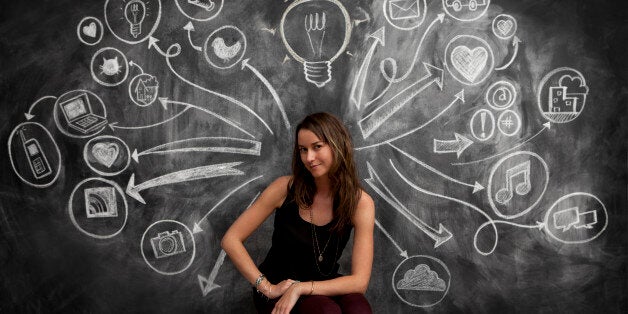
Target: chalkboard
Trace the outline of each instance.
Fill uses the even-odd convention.
[[[295,125],[308,113],[328,111],[343,119],[352,133],[362,185],[376,202],[375,258],[367,295],[376,313],[444,312],[626,312],[628,289],[627,141],[628,9],[623,1],[475,0],[300,0],[296,1],[148,0],[66,1],[4,1],[0,10],[0,137],[5,148],[0,155],[0,271],[1,293],[0,312],[234,312],[253,312],[251,288],[221,250],[220,240],[228,227],[275,177],[289,174]],[[270,246],[272,216],[246,243],[254,261],[261,262]],[[341,260],[341,272],[350,272],[350,243]]]

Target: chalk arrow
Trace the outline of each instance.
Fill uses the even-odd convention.
[[[276,29],[274,28],[271,29],[264,27],[260,29],[263,31],[265,31],[270,33],[274,36],[276,32]]]
[[[163,56],[168,58],[177,56],[180,52],[181,48],[179,44],[177,43],[169,47],[167,52],[164,52],[156,43],[160,41],[154,37],[150,36],[149,37],[148,49],[154,48],[159,54]],[[178,51],[170,54],[170,50],[174,47]]]
[[[142,75],[144,72],[144,71],[142,67],[133,61],[131,59],[129,62],[129,66],[138,68],[138,69]]]
[[[175,115],[167,119],[153,124],[142,126],[120,126],[119,127],[118,122],[114,122],[110,123],[109,124],[110,129],[115,132],[117,130],[115,129],[132,130],[137,130],[146,129],[162,125],[171,121],[177,118],[186,112],[191,108],[190,106],[186,106],[186,107]]]
[[[512,42],[512,46],[514,46],[514,51],[511,58],[509,62],[508,62],[504,65],[495,69],[496,70],[503,70],[509,67],[514,61],[518,53],[519,47],[519,43],[523,42],[516,36],[515,35]]]
[[[24,113],[25,116],[27,120],[30,120],[36,116],[32,114],[32,110],[36,107],[35,106],[44,100],[48,99],[57,100],[57,97],[53,96],[45,96],[38,99],[34,102],[31,105],[28,110],[28,112]]]
[[[379,222],[378,220],[375,220],[375,224],[382,232],[392,243],[395,247],[400,253],[400,255],[406,259],[408,258],[408,254],[407,251],[402,249],[396,242],[392,237],[383,227]]]
[[[434,247],[435,249],[453,237],[452,233],[439,223],[439,228],[437,230],[428,225],[417,217],[402,204],[385,185],[379,177],[372,166],[367,161],[367,167],[370,178],[364,180],[374,189],[373,190],[398,212],[435,242]]]
[[[354,25],[354,26],[358,26],[360,24],[364,22],[366,22],[370,21],[370,17],[369,19],[368,15],[366,19],[359,20],[355,20],[353,21]]]
[[[134,174],[132,174],[126,188],[126,194],[132,197],[141,203],[146,204],[139,192],[153,187],[189,181],[205,179],[223,176],[230,176],[243,175],[245,172],[232,168],[241,164],[241,162],[234,162],[232,163],[227,163],[204,166],[183,170],[167,174],[147,181],[137,185],[135,185],[135,181]]]
[[[257,141],[242,139],[227,137],[197,137],[170,142],[156,146],[138,153],[136,148],[133,150],[132,157],[136,163],[139,163],[139,157],[144,155],[155,154],[189,153],[192,152],[217,153],[239,154],[259,156],[261,152],[261,142]]]
[[[385,27],[382,27],[367,37],[375,39],[368,51],[360,67],[352,86],[350,94],[350,99],[357,107],[359,109],[361,108],[363,92],[367,76],[368,69],[372,59],[372,57],[378,45],[385,46]]]
[[[260,80],[269,91],[274,99],[276,104],[280,111],[285,124],[287,129],[290,129],[290,123],[288,118],[284,107],[275,89],[265,77],[255,68],[249,64],[249,58],[242,60],[242,69],[247,68],[254,73],[256,77]]]
[[[202,48],[199,46],[194,45],[194,44],[192,40],[191,33],[195,31],[195,29],[191,21],[190,21],[182,28],[187,31],[187,34],[189,42],[192,48],[193,48],[198,51],[202,51]]]
[[[206,278],[199,274],[198,279],[201,290],[204,297],[212,291],[220,287],[221,286],[215,283],[218,272],[224,261],[226,254],[222,249],[209,276]]]
[[[473,142],[466,137],[457,133],[454,133],[455,137],[455,140],[440,140],[434,139],[433,143],[434,145],[434,153],[444,154],[445,153],[451,153],[456,152],[458,159],[463,151],[470,146]]]

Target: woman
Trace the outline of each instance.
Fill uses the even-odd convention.
[[[308,116],[297,126],[292,161],[293,175],[278,178],[266,188],[260,196],[233,224],[222,239],[222,246],[240,272],[255,288],[254,298],[256,309],[262,313],[362,313],[371,313],[371,308],[364,296],[370,278],[373,254],[374,204],[369,195],[361,189],[353,157],[353,149],[349,133],[340,120],[329,113],[317,113]],[[271,247],[264,261],[257,267],[242,243],[275,211],[274,229]],[[350,236],[351,229],[355,229],[351,262],[351,275],[338,275],[338,261]]]

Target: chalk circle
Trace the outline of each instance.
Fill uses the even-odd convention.
[[[111,238],[117,235],[122,231],[126,224],[128,216],[128,204],[124,192],[116,182],[98,177],[92,177],[79,182],[72,192],[68,202],[68,210],[71,221],[76,228],[83,233],[93,238],[100,239],[106,239]]]
[[[449,270],[445,263],[435,257],[424,255],[416,255],[408,258],[401,262],[396,268],[392,277],[392,286],[395,293],[402,302],[414,307],[431,307],[441,302],[447,294],[450,286],[451,279],[451,275]]]
[[[485,14],[489,6],[491,0],[442,0],[442,4],[443,8],[448,15],[454,19],[460,21],[473,21],[478,19]]]
[[[495,118],[492,112],[486,109],[478,109],[473,115],[470,121],[470,130],[472,134],[477,140],[482,141],[486,141],[491,138],[494,134],[495,130]]]
[[[102,135],[91,139],[84,145],[83,156],[86,163],[91,170],[100,175],[107,176],[115,176],[127,169],[130,163],[130,150],[126,143],[118,137],[106,135]]]
[[[23,122],[16,126],[9,135],[8,144],[8,153],[13,171],[23,182],[30,186],[38,188],[45,188],[51,186],[58,178],[60,173],[62,160],[59,148],[51,133],[42,125],[36,122]]]
[[[518,95],[515,86],[511,83],[507,81],[502,80],[494,83],[488,88],[485,97],[486,103],[492,108],[499,111],[510,107],[514,104],[516,100]]]
[[[105,119],[107,118],[106,106],[104,104],[101,98],[91,91],[85,90],[73,90],[65,93],[57,98],[53,111],[53,117],[58,130],[65,135],[72,138],[89,138],[103,131],[107,124],[91,129],[82,131],[79,129],[71,127],[66,114],[61,106],[68,104],[74,100],[82,98],[86,109],[90,111],[89,113],[99,116]]]
[[[99,43],[102,39],[104,31],[103,25],[99,19],[95,17],[89,16],[84,18],[78,23],[76,31],[77,31],[77,36],[80,42],[90,46],[93,46]]]
[[[426,0],[403,1],[395,0],[387,0],[383,2],[383,13],[388,23],[395,28],[402,30],[410,30],[418,28],[424,21],[427,14]]]
[[[500,14],[493,19],[492,26],[492,30],[495,36],[501,39],[508,39],[512,37],[516,33],[517,27],[517,22],[515,18],[510,15],[506,14]]]
[[[224,0],[202,1],[176,0],[177,7],[182,14],[191,20],[202,22],[208,21],[214,18],[221,12],[224,2]],[[216,5],[219,1],[220,4]]]
[[[488,185],[486,190],[490,206],[496,215],[504,219],[512,219],[520,217],[528,213],[539,203],[547,188],[549,181],[549,169],[546,162],[536,153],[525,151],[520,151],[509,154],[498,161],[491,170],[489,177]]]
[[[145,107],[149,106],[154,103],[157,98],[159,90],[159,83],[156,77],[152,75],[146,73],[142,73],[137,75],[130,80],[128,87],[128,91],[129,97],[136,106]]]
[[[451,76],[460,83],[471,86],[479,84],[485,81],[493,71],[494,67],[494,54],[492,49],[488,43],[483,39],[472,35],[457,35],[449,41],[445,49],[445,53],[444,58],[446,67]]]
[[[608,214],[605,206],[599,198],[591,194],[582,192],[576,192],[560,197],[548,210],[544,218],[545,229],[550,236],[561,243],[570,244],[578,244],[590,242],[595,239],[604,232],[608,224]]]
[[[104,86],[111,87],[119,85],[125,81],[128,76],[129,70],[128,62],[126,56],[118,49],[110,47],[104,47],[97,51],[92,57],[90,64],[90,69],[92,77],[96,82]]]
[[[521,126],[521,119],[515,111],[511,110],[506,110],[501,112],[497,120],[498,129],[503,135],[508,136],[513,136],[519,133]]]
[[[194,260],[196,249],[194,237],[190,229],[185,225],[180,222],[173,220],[161,220],[155,222],[149,226],[143,234],[141,240],[141,252],[144,260],[150,268],[162,275],[173,275],[181,273],[188,269]]]
[[[584,108],[589,90],[584,77],[581,72],[569,67],[562,67],[553,70],[544,76],[539,85],[537,92],[537,100],[538,108],[545,118],[554,123],[566,123],[572,121],[578,117]]]
[[[205,58],[210,65],[218,69],[228,69],[239,63],[242,59],[246,51],[247,43],[246,38],[243,32],[235,26],[225,25],[212,32],[206,39],[203,46],[203,51]]]
[[[112,34],[119,40],[128,44],[135,44],[143,42],[153,35],[159,25],[161,14],[161,0],[106,0],[104,7],[104,16],[107,27]],[[133,12],[131,11],[131,7],[126,7],[133,2],[139,2],[143,3],[144,15],[140,11],[137,17],[133,16]],[[138,21],[140,23],[132,23]]]

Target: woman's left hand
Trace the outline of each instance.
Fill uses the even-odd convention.
[[[292,309],[301,295],[300,284],[299,282],[295,282],[288,288],[275,305],[274,310],[273,308],[272,314],[289,314]]]

